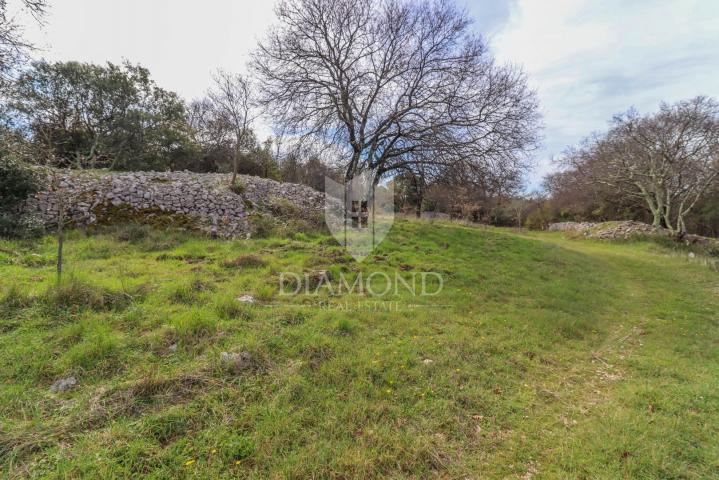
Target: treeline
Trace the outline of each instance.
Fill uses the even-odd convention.
[[[425,210],[442,212],[452,216],[501,226],[522,226],[542,230],[555,221],[599,222],[615,220],[637,220],[667,229],[680,236],[687,232],[719,237],[719,104],[713,99],[702,96],[672,104],[661,104],[657,113],[642,115],[633,109],[612,118],[608,131],[585,138],[578,146],[567,149],[557,161],[558,171],[545,177],[542,192],[531,195],[516,195],[516,190],[476,189],[469,191],[465,185],[450,190],[448,182],[435,182],[423,186],[424,196],[417,195],[417,186],[411,176],[398,176],[398,202],[405,211]]]
[[[246,75],[217,71],[204,97],[189,102],[156,84],[147,69],[130,63],[98,65],[75,62],[23,62],[20,53],[27,49],[0,4],[0,137],[0,159],[73,168],[105,168],[117,170],[190,170],[200,172],[228,172],[230,184],[241,173],[307,184],[322,191],[326,175],[346,182],[370,172],[373,181],[395,180],[398,209],[410,212],[434,211],[479,222],[544,228],[551,221],[641,219],[679,234],[689,231],[716,235],[719,126],[716,101],[702,97],[661,107],[658,113],[643,116],[633,110],[617,116],[606,133],[593,135],[561,157],[559,171],[545,179],[544,194],[522,195],[523,180],[531,168],[531,154],[539,145],[540,118],[537,98],[520,67],[497,63],[483,39],[470,32],[471,18],[452,2],[413,1],[403,4],[379,1],[282,0],[277,7],[277,21],[251,55]],[[19,0],[36,16],[44,12],[45,0]],[[264,140],[257,135],[260,115],[277,133]]]
[[[279,139],[274,136],[260,142],[249,121],[238,135],[232,115],[222,108],[232,108],[232,92],[221,91],[222,80],[233,82],[233,76],[220,72],[215,79],[216,87],[208,93],[208,97],[188,104],[178,95],[157,85],[146,68],[131,63],[98,65],[78,62],[54,62],[36,61],[26,68],[5,89],[0,130],[6,153],[30,163],[66,168],[105,168],[115,170],[189,170],[199,172],[231,172],[236,164],[238,173],[254,175],[281,180],[307,183],[318,189],[324,185],[318,180],[330,171],[315,157],[300,158],[300,152],[283,152],[280,159]]]
[[[431,202],[457,208],[449,197],[432,200],[435,193],[455,192],[456,199],[476,204],[520,192],[523,176],[530,167],[530,152],[538,146],[540,123],[538,101],[520,66],[496,62],[484,40],[470,30],[472,19],[452,2],[417,0],[403,4],[373,0],[338,2],[323,0],[284,0],[277,5],[277,21],[253,52],[245,75],[218,70],[203,98],[188,101],[154,83],[148,69],[130,63],[98,65],[75,62],[14,62],[2,91],[0,131],[10,156],[26,162],[66,168],[104,168],[116,170],[191,170],[201,172],[228,172],[231,185],[240,172],[304,184],[323,190],[325,175],[347,182],[365,173],[371,174],[373,184],[394,178],[404,190],[411,188],[416,206]],[[260,115],[277,133],[263,140],[257,135]],[[40,16],[46,7],[45,0],[19,0]],[[25,46],[16,42],[12,47],[21,51]]]
[[[633,110],[614,116],[607,132],[588,137],[579,146],[569,149],[559,161],[560,171],[548,176],[544,182],[549,196],[544,207],[543,215],[554,219],[588,221],[631,219],[643,221],[679,234],[690,232],[713,236],[719,236],[719,104],[713,99],[702,96],[672,104],[661,104],[657,113],[645,115]]]

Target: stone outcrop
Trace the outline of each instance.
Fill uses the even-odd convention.
[[[188,172],[134,172],[56,171],[48,177],[47,188],[28,200],[24,208],[27,213],[36,214],[47,228],[57,225],[60,202],[65,205],[66,219],[75,225],[83,227],[99,224],[106,224],[138,217],[142,220],[165,218],[187,227],[222,238],[249,237],[251,230],[247,217],[254,212],[276,214],[281,209],[283,213],[306,219],[316,219],[324,210],[324,194],[306,186],[241,175],[235,189],[229,189],[229,174],[204,174]]]

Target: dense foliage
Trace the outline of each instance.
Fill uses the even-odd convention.
[[[38,191],[40,184],[37,173],[20,161],[6,149],[5,145],[0,145],[0,237],[12,236],[23,234],[27,226],[17,210],[20,204],[28,197]]]
[[[152,169],[162,170],[182,166],[193,152],[194,147],[185,118],[184,103],[176,94],[158,87],[151,78],[148,69],[127,63],[120,65],[108,64],[104,66],[75,62],[37,62],[21,75],[15,86],[12,105],[19,124],[33,144],[36,160],[62,167],[96,168],[103,167],[121,170]]]
[[[715,235],[719,229],[717,206],[719,202],[719,104],[710,98],[697,97],[674,105],[662,104],[657,113],[642,116],[633,110],[615,117],[608,132],[588,138],[578,147],[570,149],[562,159],[563,170],[547,177],[546,186],[551,195],[550,204],[557,217],[574,220],[638,219],[681,233],[689,231]]]

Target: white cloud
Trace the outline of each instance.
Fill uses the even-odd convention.
[[[27,32],[30,39],[43,49],[39,54],[51,60],[77,60],[101,63],[107,61],[119,62],[124,58],[148,67],[159,84],[189,98],[200,96],[209,87],[211,73],[219,67],[243,73],[249,54],[274,18],[273,1],[246,1],[206,0],[199,2],[184,0],[53,0],[45,28],[30,27]]]
[[[673,101],[701,94],[719,96],[719,3],[712,0],[509,0],[502,4],[491,0],[458,0],[478,19],[477,27],[489,34],[496,54],[502,60],[523,64],[539,93],[546,124],[546,147],[539,157],[540,165],[529,181],[537,186],[542,175],[551,169],[548,159],[593,130],[602,130],[613,114],[634,106],[645,112],[655,109],[662,100]],[[46,27],[41,30],[33,26],[27,32],[31,40],[45,48],[40,54],[51,60],[111,61],[118,62],[125,58],[148,67],[159,84],[189,99],[202,95],[209,85],[211,72],[220,68],[243,73],[250,53],[274,19],[273,1],[206,0],[200,3],[185,0],[53,0]]]
[[[514,6],[509,22],[494,38],[493,47],[499,59],[523,64],[539,94],[546,123],[546,147],[539,159],[539,165],[529,182],[536,187],[542,175],[553,169],[548,159],[592,131],[603,130],[613,114],[633,106],[643,111],[654,111],[661,101],[675,101],[701,94],[719,97],[719,2],[692,0],[672,0],[631,2],[587,0],[519,0]]]

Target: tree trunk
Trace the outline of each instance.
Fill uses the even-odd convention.
[[[677,235],[682,236],[686,234],[686,226],[684,220],[684,218],[682,212],[680,212],[677,219],[676,230],[677,228]]]
[[[423,197],[423,190],[420,179],[417,175],[413,175],[414,184],[415,188],[415,210],[416,218],[421,218],[421,214]]]
[[[661,228],[662,224],[662,216],[661,212],[657,209],[653,209],[652,211],[653,217],[653,221],[652,226],[656,228]]]
[[[233,169],[231,181],[231,185],[235,185],[237,177],[238,169],[238,155],[239,145],[234,149],[233,156]]]
[[[64,226],[64,199],[61,193],[58,197],[58,213],[57,236],[58,243],[57,256],[57,263],[56,267],[57,273],[57,283],[61,281],[63,262]]]

